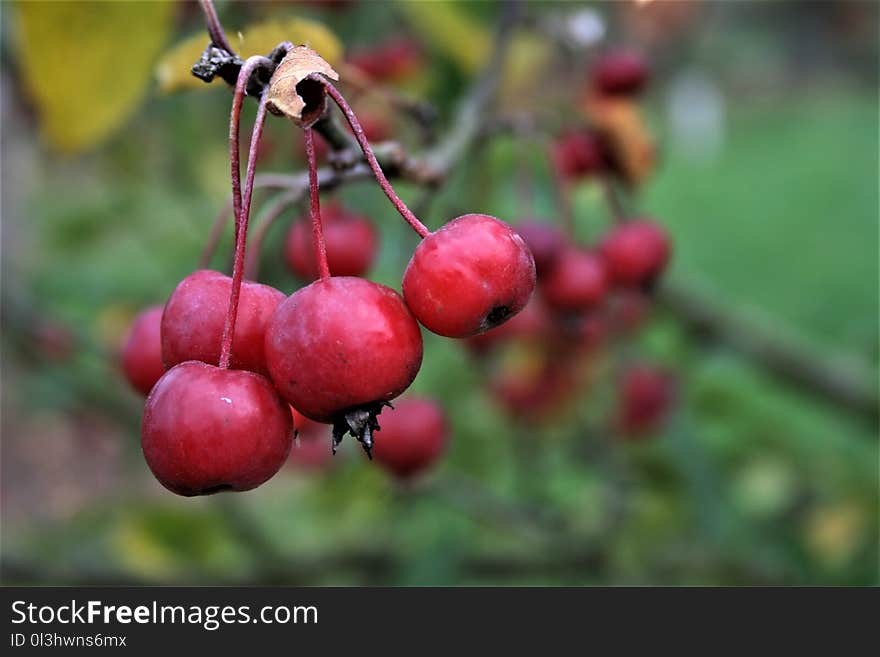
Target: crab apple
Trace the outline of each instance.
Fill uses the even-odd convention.
[[[121,354],[121,362],[124,375],[133,388],[146,396],[165,372],[162,356],[160,326],[164,307],[156,305],[146,309],[136,316],[131,326]]]
[[[365,273],[372,265],[378,246],[378,239],[374,225],[367,218],[347,210],[338,204],[329,204],[322,212],[324,236],[330,273],[337,276],[359,276]],[[284,254],[287,265],[301,280],[312,281],[318,277],[318,269],[314,251],[311,221],[309,217],[303,217],[293,223],[286,238]]]
[[[675,384],[673,376],[666,371],[647,364],[633,365],[623,373],[620,384],[618,415],[618,425],[624,437],[631,438],[638,438],[655,431],[662,425],[674,403],[675,397]]]
[[[166,304],[161,323],[162,357],[167,368],[188,360],[195,360],[215,364],[219,362],[222,338],[233,279],[221,273],[210,270],[199,270],[180,281]],[[243,280],[233,338],[231,367],[267,374],[264,352],[264,335],[266,324],[277,306],[286,297],[283,293],[269,286]]]
[[[204,495],[225,490],[244,491],[257,487],[273,476],[287,459],[292,439],[292,424],[289,406],[283,402],[267,378],[249,371],[224,369],[196,361],[188,361],[171,368],[157,383],[147,399],[143,418],[141,439],[143,452],[149,467],[160,483],[173,492],[185,496]]]
[[[426,398],[408,397],[397,402],[392,410],[382,415],[381,428],[374,433],[374,455],[377,462],[397,477],[407,478],[417,474],[434,463],[441,454],[445,446],[448,432],[446,419],[443,411],[437,403]]]
[[[535,287],[536,275],[534,259],[523,239],[506,223],[485,214],[469,214],[458,217],[423,239],[414,252],[403,277],[403,293],[408,306],[421,324],[435,333],[448,337],[463,338],[481,333],[501,324],[524,308]]]
[[[357,277],[328,277],[316,281],[294,293],[279,305],[266,328],[265,351],[269,372],[278,390],[297,410],[310,419],[334,424],[334,447],[348,431],[360,440],[369,454],[372,442],[371,433],[376,427],[376,416],[387,403],[409,387],[419,370],[422,358],[422,339],[418,324],[401,297],[390,288]]]
[[[640,219],[623,222],[615,226],[605,237],[600,248],[612,282],[623,287],[650,287],[666,266],[671,252],[670,241],[664,229],[658,224],[650,220]]]
[[[627,96],[635,95],[642,91],[650,75],[649,65],[645,57],[638,52],[626,50],[611,51],[601,56],[594,66],[592,73],[592,80],[594,89],[601,94]]]
[[[551,148],[551,155],[553,164],[558,176],[566,180],[572,180],[601,173],[609,167],[610,159],[610,152],[604,138],[596,132],[587,130],[569,131],[556,139]]]
[[[540,299],[534,295],[523,310],[508,321],[494,328],[465,340],[465,344],[471,353],[478,356],[489,352],[498,345],[511,340],[522,339],[535,339],[540,337],[548,331],[552,323],[545,306]]]
[[[421,49],[417,43],[410,39],[400,38],[391,40],[368,49],[364,49],[353,53],[348,57],[348,62],[376,81],[395,81],[410,77],[418,72],[423,64],[423,57]]]
[[[542,280],[541,291],[544,300],[551,309],[562,312],[575,313],[594,309],[600,305],[606,296],[608,285],[605,265],[600,257],[592,251],[580,248],[570,247],[561,256],[549,275]]]
[[[561,230],[555,226],[545,222],[534,220],[526,220],[516,225],[515,230],[522,238],[532,253],[535,263],[536,273],[539,278],[544,275],[551,269],[565,246],[566,240]]]

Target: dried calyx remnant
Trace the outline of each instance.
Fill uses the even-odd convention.
[[[326,89],[320,82],[309,78],[316,73],[337,81],[340,77],[331,66],[313,50],[305,46],[297,46],[290,50],[276,68],[270,81],[266,101],[267,110],[274,114],[286,117],[296,124],[302,126],[310,126],[323,114],[326,107]]]
[[[371,452],[373,444],[372,433],[380,429],[377,417],[386,406],[393,409],[392,405],[386,401],[377,401],[347,411],[334,421],[332,435],[332,450],[335,455],[338,446],[347,433],[358,440],[362,445],[368,456],[372,458]]]

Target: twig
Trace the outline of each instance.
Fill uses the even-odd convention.
[[[698,340],[725,343],[772,374],[803,390],[838,404],[843,408],[862,416],[875,425],[880,417],[876,377],[854,365],[846,366],[825,359],[794,343],[792,339],[775,335],[742,318],[740,314],[724,308],[710,297],[699,294],[668,281],[659,291],[659,301],[678,318]]]

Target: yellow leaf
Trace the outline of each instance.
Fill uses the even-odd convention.
[[[38,111],[42,133],[47,140],[59,149],[72,153],[93,147],[121,126],[138,106],[148,87],[154,60],[162,48],[171,28],[173,5],[169,2],[22,2],[17,5],[16,19],[18,27],[15,54],[21,80]]]
[[[459,66],[465,72],[474,73],[486,64],[491,48],[491,37],[484,28],[475,23],[461,11],[460,6],[453,2],[429,2],[406,0],[399,2],[399,6],[413,27],[428,44],[436,50],[443,53]]]
[[[655,169],[657,157],[656,146],[638,105],[630,99],[589,95],[585,98],[584,107],[587,115],[592,124],[607,138],[615,161],[626,181],[636,187],[647,178]]]
[[[343,48],[341,43],[333,33],[321,23],[305,19],[291,18],[269,21],[249,26],[240,32],[227,31],[227,36],[231,44],[243,58],[258,54],[267,55],[282,41],[289,41],[296,45],[308,45],[332,65],[336,64],[341,60]],[[160,90],[167,93],[188,89],[206,88],[206,84],[191,74],[191,67],[199,58],[210,41],[206,31],[201,31],[177,44],[162,57],[156,69]]]

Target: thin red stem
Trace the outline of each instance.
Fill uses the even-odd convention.
[[[353,111],[339,91],[328,81],[320,75],[313,75],[309,77],[320,82],[325,86],[328,94],[339,107],[349,124],[369,166],[382,190],[403,218],[422,239],[432,233],[409,209],[396,193],[382,170],[365,135],[362,127]]]
[[[244,192],[241,202],[241,210],[237,215],[236,224],[237,228],[233,264],[233,280],[221,345],[219,368],[226,369],[230,366],[231,352],[238,309],[244,267],[247,229],[249,217],[258,148],[266,116],[265,94],[260,99],[253,128],[249,149]],[[233,188],[238,181],[238,167],[233,168]],[[238,161],[238,144],[236,140],[234,151]],[[243,79],[240,74],[239,82]],[[234,116],[233,121],[239,118]]]
[[[264,211],[259,223],[255,228],[249,240],[249,247],[247,256],[245,261],[244,276],[246,280],[257,280],[259,270],[260,256],[262,249],[262,245],[270,229],[289,207],[298,201],[301,194],[296,190],[294,193],[283,194],[276,198],[274,204]]]
[[[320,199],[316,157],[313,132],[311,126],[303,126],[303,132],[308,168],[309,180],[310,214],[312,225],[314,250],[320,278],[325,279],[330,277],[330,273],[327,258],[326,248],[320,211]]]
[[[200,6],[204,14],[207,28],[211,40],[214,45],[224,49],[232,55],[236,54],[227,38],[220,22],[213,4],[212,0],[199,0]]]
[[[239,136],[241,111],[249,79],[255,70],[262,66],[273,66],[271,60],[261,56],[252,56],[245,61],[239,72],[235,87],[230,119],[229,143],[232,186],[232,196],[234,217],[236,218],[235,233],[236,239],[238,235],[238,225],[241,214],[242,200],[240,169]]]
[[[614,221],[620,223],[626,221],[626,212],[612,180],[606,176],[600,177],[600,184],[602,187],[605,200]]]

